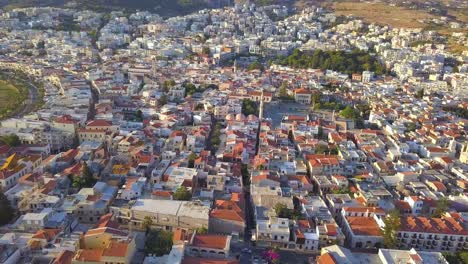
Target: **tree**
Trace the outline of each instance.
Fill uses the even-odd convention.
[[[342,118],[351,119],[355,119],[356,117],[356,115],[354,110],[351,106],[347,105],[345,109],[340,112],[340,116],[344,117]]]
[[[399,211],[395,209],[396,210],[393,210],[385,217],[383,221],[385,226],[384,226],[382,231],[384,240],[384,246],[391,249],[397,247],[397,232],[399,231],[401,224]]]
[[[158,103],[161,107],[162,106],[166,104],[167,104],[168,100],[166,95],[164,94],[159,98]]]
[[[13,220],[15,213],[13,208],[12,207],[10,202],[7,198],[3,192],[0,192],[0,226],[7,224]]]
[[[282,203],[278,203],[274,206],[274,210],[277,216],[281,218],[289,218],[290,216],[290,212],[286,205]]]
[[[139,122],[143,121],[143,114],[141,110],[137,110],[135,114],[135,116],[136,120],[141,121]]]
[[[202,49],[202,52],[201,53],[205,55],[209,55],[211,52],[210,53],[210,48],[206,46],[205,45]]]
[[[151,217],[149,216],[145,216],[143,222],[142,221],[142,225],[144,228],[147,235],[151,229],[152,225],[153,225],[153,221]]]
[[[288,89],[288,85],[287,81],[283,81],[280,87],[279,88],[279,97],[284,99],[289,98]]]
[[[243,186],[249,186],[250,184],[250,174],[248,170],[248,168],[246,164],[242,164],[241,168],[241,172],[243,184]]]
[[[155,254],[156,256],[160,256],[168,254],[171,251],[173,243],[173,236],[172,232],[163,230],[150,230],[150,231],[147,236],[147,238],[145,244],[145,250],[146,254]]]
[[[197,93],[197,87],[193,84],[189,82],[187,82],[183,84],[183,86],[185,89],[185,96],[191,95],[195,93],[196,91]]]
[[[325,136],[324,135],[323,127],[321,126],[318,127],[318,132],[317,136],[320,140],[321,139]]]
[[[416,130],[417,128],[416,124],[413,122],[412,122],[408,124],[406,128],[406,132],[412,132]]]
[[[5,144],[11,147],[15,147],[20,145],[21,143],[21,142],[18,136],[14,134],[9,134],[11,135],[0,136],[0,141]]]
[[[311,99],[311,103],[314,105],[320,103],[322,95],[320,92],[317,92],[313,94]]]
[[[174,80],[172,79],[170,80],[165,80],[163,83],[163,87],[164,91],[167,91],[165,92],[170,91],[168,90],[176,85],[176,84]]]
[[[188,157],[188,168],[194,168],[194,164],[195,160],[197,157],[197,155],[196,154],[192,152]]]
[[[242,113],[247,116],[252,114],[255,115],[259,112],[258,111],[257,106],[255,102],[249,99],[244,99],[242,102]]]
[[[450,201],[445,197],[444,197],[437,201],[436,208],[433,214],[433,217],[439,218],[448,211],[448,210],[450,206]]]
[[[36,47],[38,48],[36,49],[44,49],[45,47],[45,42],[46,41],[42,40],[38,42]]]
[[[419,90],[418,90],[415,95],[415,98],[420,99],[422,99],[424,95],[424,88],[423,88]]]
[[[263,71],[264,67],[263,66],[260,62],[256,61],[254,62],[249,65],[248,65],[247,69],[248,71],[257,70]]]
[[[93,187],[97,180],[95,179],[91,170],[88,166],[86,162],[84,162],[82,167],[81,176],[80,178],[82,178],[84,182],[84,186],[87,187]]]
[[[198,235],[199,234],[204,234],[208,233],[208,231],[207,227],[203,226],[201,227],[196,229]]]
[[[191,199],[192,195],[190,191],[184,186],[180,186],[173,195],[173,199],[175,200],[188,201]]]
[[[85,182],[83,178],[78,176],[74,176],[73,178],[72,176],[72,187],[75,188],[79,189],[83,187],[84,185],[85,187]]]

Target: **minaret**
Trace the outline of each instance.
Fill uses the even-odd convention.
[[[264,92],[262,88],[262,90],[260,100],[259,115],[259,121],[261,122],[263,119],[263,114],[264,98]]]

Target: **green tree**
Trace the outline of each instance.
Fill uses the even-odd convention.
[[[45,47],[45,42],[46,41],[42,40],[38,42],[36,47],[38,48],[36,49],[44,49]]]
[[[176,85],[176,84],[174,80],[172,79],[170,80],[165,80],[163,83],[163,87],[164,91],[167,91],[165,92],[170,91],[168,90]]]
[[[172,232],[163,230],[155,230],[153,229],[148,233],[145,244],[145,250],[146,254],[155,254],[156,256],[160,256],[168,254],[171,251],[173,243],[173,236]]]
[[[202,227],[196,229],[198,235],[199,234],[204,234],[208,233],[208,230],[206,226],[202,226]]]
[[[143,121],[143,114],[141,110],[137,110],[135,114],[135,116],[136,120],[141,121],[139,122]]]
[[[194,164],[195,160],[197,157],[197,155],[196,154],[192,152],[188,157],[188,168],[194,168]]]
[[[9,134],[11,135],[0,136],[0,141],[5,144],[11,147],[15,147],[20,145],[21,143],[21,142],[18,136],[14,134]]]
[[[210,53],[210,48],[206,46],[205,45],[202,49],[202,52],[201,53],[205,55],[209,55],[211,52]]]
[[[288,83],[287,81],[283,81],[280,87],[279,88],[279,97],[283,99],[287,99],[289,98],[288,89]]]
[[[247,70],[251,71],[254,70],[259,70],[263,71],[264,67],[263,66],[260,62],[256,61],[254,62],[249,65],[248,64]]]
[[[446,197],[442,197],[444,198],[439,199],[436,204],[436,208],[432,216],[438,218],[440,217],[447,212],[450,207],[450,202]]]
[[[167,104],[168,100],[166,95],[164,94],[159,98],[158,103],[161,107],[162,106],[166,104]]]
[[[382,231],[384,240],[384,245],[387,249],[388,248],[392,249],[397,247],[397,233],[400,229],[401,226],[400,215],[398,210],[392,210],[384,219],[383,221],[385,226],[384,227]]]
[[[173,195],[173,199],[175,200],[188,201],[191,199],[192,195],[192,193],[184,186],[180,186]]]
[[[15,213],[14,209],[12,207],[10,202],[7,198],[3,192],[0,192],[0,226],[10,223],[13,220]]]
[[[251,114],[255,115],[258,113],[257,104],[253,101],[249,99],[244,99],[242,102],[242,113],[247,116]]]
[[[94,178],[93,173],[89,167],[88,166],[86,162],[84,162],[82,167],[81,176],[80,178],[82,178],[84,182],[84,187],[93,187],[97,180]]]
[[[73,176],[75,177],[72,177],[72,187],[75,188],[81,189],[81,188],[85,186],[85,180],[81,177],[77,176]]]
[[[288,209],[286,205],[282,203],[278,203],[274,206],[274,210],[277,216],[281,218],[289,218],[290,216],[290,209]]]
[[[313,94],[311,99],[311,103],[314,105],[320,103],[322,95],[320,92],[317,92]]]
[[[318,132],[317,136],[319,139],[323,139],[324,138],[324,134],[323,127],[321,126],[318,127]]]
[[[189,82],[187,82],[183,84],[183,86],[185,89],[185,96],[192,95],[196,92],[197,92],[197,87],[193,84]]]
[[[153,225],[153,221],[151,217],[149,216],[145,216],[143,221],[142,224],[142,225],[145,230],[146,234],[148,234],[151,229],[152,225]]]
[[[416,124],[413,122],[412,122],[408,124],[406,128],[406,132],[412,132],[416,130],[417,128]]]
[[[340,116],[344,117],[342,118],[350,119],[354,119],[356,118],[356,114],[354,110],[351,106],[347,105],[345,109],[340,112]]]
[[[423,88],[419,90],[415,93],[415,98],[420,99],[422,99],[424,95],[424,90]]]

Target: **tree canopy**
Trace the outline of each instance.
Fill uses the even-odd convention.
[[[256,61],[254,62],[249,65],[248,64],[247,70],[251,71],[254,70],[259,70],[263,71],[264,67],[260,62]]]
[[[355,49],[351,52],[341,51],[324,51],[319,49],[312,53],[307,53],[296,49],[292,54],[284,58],[278,58],[278,64],[288,66],[295,68],[307,68],[327,70],[327,69],[342,72],[350,75],[357,72],[362,72],[367,70],[375,72],[378,76],[385,73],[385,69],[381,63],[377,59],[366,52]]]
[[[19,146],[21,144],[20,140],[18,136],[14,134],[12,134],[8,135],[0,136],[0,142],[1,142],[11,147]]]
[[[438,218],[440,217],[447,212],[450,207],[450,202],[446,197],[439,199],[436,204],[436,208],[434,212],[433,217],[437,217]]]
[[[145,244],[145,250],[146,254],[154,254],[157,256],[161,256],[167,254],[171,251],[173,243],[173,236],[172,232],[163,230],[158,230],[154,229],[149,231]]]
[[[14,218],[15,212],[11,205],[10,201],[7,198],[3,192],[0,192],[0,226],[7,224]]]
[[[356,113],[354,109],[350,106],[346,106],[346,108],[340,112],[340,116],[344,117],[342,118],[351,119],[356,119]]]
[[[393,210],[385,217],[383,221],[385,226],[384,227],[382,231],[384,240],[384,246],[391,249],[397,247],[397,233],[399,230],[401,226],[400,215],[398,210]]]
[[[188,157],[188,168],[194,168],[194,164],[195,160],[197,157],[197,155],[196,154],[192,152]]]
[[[257,103],[249,99],[244,99],[242,102],[242,113],[247,116],[251,114],[256,115],[257,115],[258,111]]]
[[[184,186],[180,186],[173,195],[173,199],[176,200],[188,201],[191,199],[192,195],[192,193]]]

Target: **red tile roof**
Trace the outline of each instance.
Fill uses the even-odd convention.
[[[226,247],[226,243],[228,242],[227,236],[217,235],[208,234],[202,235],[200,235],[196,234],[191,243],[192,246],[199,247],[209,248],[218,249],[223,249]]]
[[[338,264],[338,263],[330,253],[326,253],[318,257],[317,262],[317,264]]]
[[[381,230],[373,217],[353,217],[349,216],[351,217],[346,217],[346,219],[354,235],[365,236],[381,236]]]

